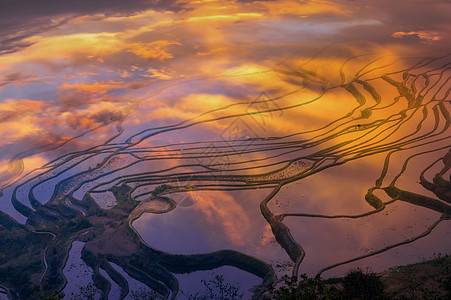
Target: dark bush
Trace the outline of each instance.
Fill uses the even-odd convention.
[[[384,291],[384,286],[382,281],[380,277],[374,273],[370,272],[364,273],[359,269],[350,272],[344,277],[343,282],[343,287],[346,294],[352,299],[383,299]]]

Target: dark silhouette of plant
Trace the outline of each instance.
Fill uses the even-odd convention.
[[[91,300],[95,299],[97,294],[101,293],[101,292],[94,284],[90,283],[88,285],[84,287],[80,286],[79,288],[79,292],[75,294],[76,293],[72,293],[72,299],[79,300]]]
[[[445,299],[451,299],[451,256],[447,255],[449,256],[442,257],[440,253],[439,252],[436,262],[440,269],[440,275],[441,275],[438,281],[440,289],[442,289],[445,293],[446,294],[442,297]]]
[[[338,288],[332,284],[326,284],[319,276],[312,278],[308,277],[305,273],[298,278],[294,277],[286,279],[282,285],[277,288],[271,287],[263,299],[266,300],[320,300],[324,299],[341,300],[347,299],[343,290]]]
[[[36,283],[33,287],[33,291],[38,295],[32,299],[49,300],[60,300],[64,298],[65,294],[62,292],[52,290],[51,286],[47,283],[46,282],[43,286],[43,291]]]
[[[206,291],[201,293],[192,294],[188,296],[188,300],[207,300],[211,299],[220,300],[238,300],[243,298],[243,296],[237,292],[239,292],[239,287],[240,286],[224,282],[224,278],[223,275],[215,275],[213,279],[207,281],[201,280],[205,287]]]
[[[159,186],[158,186],[152,191],[152,195],[154,196],[158,196],[159,194],[171,189],[175,188],[174,187],[170,185],[164,184]]]
[[[364,273],[361,269],[355,269],[357,270],[350,271],[344,278],[342,283],[345,293],[349,298],[354,299],[383,299],[384,293],[384,285],[380,277],[376,274],[372,272],[368,272]]]

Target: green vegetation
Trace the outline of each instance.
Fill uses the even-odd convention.
[[[162,193],[163,193],[170,190],[178,190],[182,188],[186,190],[188,190],[195,189],[196,187],[192,185],[189,184],[184,186],[174,186],[166,184],[161,184],[163,185],[158,186],[151,192],[152,196],[156,197]]]
[[[32,250],[40,250],[44,245],[41,240],[49,240],[48,238],[19,229],[11,230],[2,230],[0,225],[0,265],[7,264],[22,255],[26,254]]]
[[[66,295],[62,292],[52,290],[51,286],[47,283],[45,283],[42,291],[41,289],[38,285],[34,285],[33,287],[33,291],[35,292],[33,299],[48,300],[60,300],[64,298],[65,296]]]
[[[136,207],[137,203],[132,199],[130,194],[132,189],[132,188],[126,185],[127,184],[122,184],[121,186],[117,187],[116,186],[111,188],[111,192],[115,195],[117,201],[116,208],[120,208],[129,211],[133,210]]]
[[[383,208],[384,205],[381,199],[373,194],[369,191],[368,192],[365,196],[365,199],[367,203],[376,209],[380,209]]]
[[[344,277],[340,278],[324,280],[318,277],[313,278],[303,275],[297,280],[296,278],[288,279],[281,285],[277,287],[271,287],[264,297],[263,300],[318,300],[322,299],[341,300],[353,299],[366,300],[391,299],[427,299],[444,300],[451,299],[451,256],[440,257],[426,263],[394,268],[393,272],[401,274],[401,284],[389,293],[387,292],[383,282],[381,276],[372,272],[364,272],[359,269],[351,271]],[[428,265],[436,267],[434,276],[430,276],[423,274],[418,274],[413,267],[420,265]],[[436,288],[426,287],[425,278],[433,279]]]
[[[18,292],[20,299],[25,299],[29,297],[33,294],[31,279],[31,273],[32,275],[29,264],[28,266],[20,266],[14,267],[10,266],[6,267],[0,267],[0,282],[5,285],[9,287],[13,287],[14,292]]]
[[[0,282],[4,285],[10,288],[13,292],[18,294],[21,299],[25,299],[33,294],[32,286],[32,282],[42,273],[43,269],[41,262],[43,251],[51,240],[51,236],[47,234],[41,234],[30,231],[27,227],[20,224],[5,214],[0,213]]]
[[[164,184],[157,187],[152,191],[152,195],[155,197],[164,192],[168,190],[174,189],[175,187],[170,185]]]
[[[65,255],[70,248],[70,244],[67,240],[67,242],[54,243],[48,249],[46,257],[48,266],[48,270],[45,279],[53,286],[59,287],[64,284],[64,280],[59,276],[63,266]]]
[[[82,217],[77,219],[76,219],[68,222],[67,227],[68,232],[72,233],[77,232],[83,229],[91,227],[92,225],[88,220],[88,219]]]

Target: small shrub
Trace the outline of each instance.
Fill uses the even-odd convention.
[[[208,280],[209,281],[201,280],[204,285],[206,290],[202,293],[197,293],[193,295],[189,295],[188,298],[190,300],[208,300],[212,299],[219,300],[237,300],[242,299],[242,295],[238,294],[239,290],[239,286],[224,282],[224,279],[222,275],[215,275],[214,279]]]
[[[383,299],[384,291],[384,287],[383,283],[381,279],[377,274],[371,272],[363,273],[361,269],[357,269],[348,273],[343,280],[343,287],[346,294],[352,299]]]
[[[343,300],[347,299],[343,291],[332,285],[325,284],[323,280],[319,277],[311,278],[304,274],[297,278],[293,277],[285,280],[284,284],[277,288],[271,287],[263,299],[266,300],[325,300]]]
[[[173,186],[165,184],[161,185],[157,187],[152,191],[152,195],[155,196],[157,196],[162,193],[166,191],[174,188]]]
[[[131,295],[132,299],[137,300],[160,300],[164,298],[156,292],[152,290],[141,288],[140,288],[137,290],[131,291]]]
[[[83,287],[80,286],[79,288],[79,292],[77,293],[72,293],[72,299],[77,300],[91,300],[96,299],[97,295],[100,294],[101,294],[101,292],[94,284],[90,283],[87,286]]]

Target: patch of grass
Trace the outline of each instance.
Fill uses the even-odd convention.
[[[164,184],[157,187],[152,191],[152,195],[155,197],[164,192],[175,188],[175,187],[170,185]]]
[[[268,293],[264,296],[263,300],[317,300],[321,299],[340,300],[350,299],[369,300],[384,299],[384,287],[381,278],[377,274],[369,272],[364,273],[359,269],[349,272],[344,278],[340,279],[334,284],[323,280],[319,277],[311,278],[304,274],[297,278],[290,278],[285,280],[284,284],[276,288],[274,287],[269,288]]]

